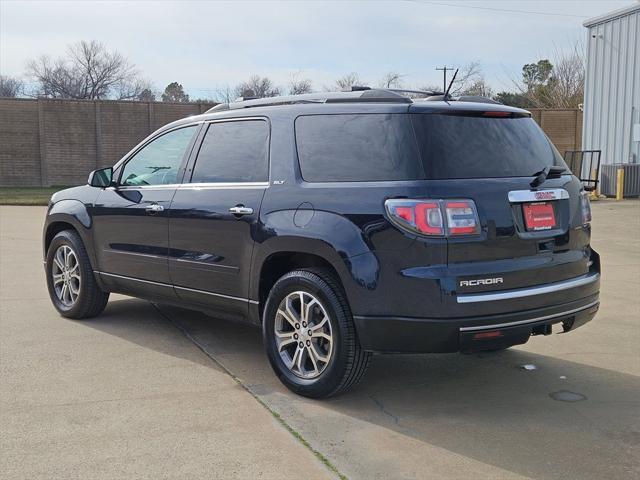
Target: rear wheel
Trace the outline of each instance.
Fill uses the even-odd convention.
[[[46,265],[47,283],[50,297],[54,306],[62,316],[75,319],[89,318],[97,315],[103,311],[107,303],[109,296],[109,292],[103,292],[97,285],[86,250],[78,234],[71,230],[65,230],[57,234],[52,240],[47,253]]]
[[[270,362],[279,379],[291,390],[301,395],[314,398],[328,397],[341,393],[359,381],[370,362],[371,354],[362,350],[359,344],[348,303],[340,285],[331,273],[323,269],[295,270],[280,278],[270,292],[264,309],[263,328],[263,338]]]

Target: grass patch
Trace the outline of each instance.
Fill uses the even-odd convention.
[[[47,205],[52,194],[67,187],[59,186],[53,187],[0,187],[0,205]]]

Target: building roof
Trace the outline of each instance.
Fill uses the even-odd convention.
[[[636,2],[636,3],[620,9],[615,10],[605,14],[595,17],[589,19],[583,22],[583,26],[588,27],[607,22],[616,18],[622,17],[631,14],[635,12],[640,12],[640,2]]]

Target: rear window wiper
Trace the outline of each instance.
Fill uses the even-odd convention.
[[[555,166],[547,166],[542,170],[533,174],[532,176],[535,177],[530,184],[531,188],[535,188],[542,184],[549,176],[556,176],[561,174],[566,171],[566,167],[559,166],[553,165]]]

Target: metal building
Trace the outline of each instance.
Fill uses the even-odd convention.
[[[582,146],[583,150],[602,150],[601,162],[603,166],[615,164],[640,164],[640,2],[625,8],[585,21],[584,25],[588,30]]]

